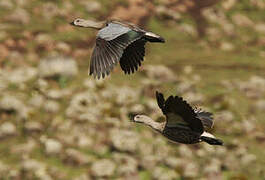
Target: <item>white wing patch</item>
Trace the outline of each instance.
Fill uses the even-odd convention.
[[[202,135],[201,133],[201,136],[210,137],[211,138],[215,138],[215,136],[211,134],[204,131]]]
[[[121,35],[126,33],[131,30],[130,28],[123,26],[119,24],[111,23],[110,22],[108,26],[104,28],[99,31],[97,36],[107,41],[113,40],[114,39]]]

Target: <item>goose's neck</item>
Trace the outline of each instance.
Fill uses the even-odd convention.
[[[164,130],[165,126],[165,122],[157,122],[152,119],[148,117],[149,118],[145,118],[144,123],[154,129],[160,132],[162,132]]]

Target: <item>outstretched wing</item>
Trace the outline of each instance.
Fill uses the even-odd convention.
[[[156,95],[157,103],[159,107],[162,111],[164,115],[166,115],[165,108],[165,99],[162,93],[161,93],[157,91],[156,90]]]
[[[195,110],[196,115],[197,113],[197,119],[198,117],[201,121],[205,130],[208,130],[212,128],[214,123],[212,115],[213,115],[212,113],[204,111],[199,110]]]
[[[172,96],[168,97],[166,101],[165,101],[163,96],[162,94],[157,92],[157,101],[159,106],[167,118],[167,122],[165,126],[173,128],[174,127],[186,129],[190,129],[195,132],[202,133],[204,131],[202,123],[197,117],[197,116],[192,107],[185,101],[184,101],[182,97],[175,96],[175,97]]]
[[[125,49],[123,54],[120,60],[120,65],[123,71],[127,74],[133,73],[138,70],[138,67],[141,66],[141,61],[145,60],[144,59],[145,51],[145,47],[144,47],[147,41],[143,39],[140,39],[132,43]]]
[[[100,30],[97,36],[96,43],[92,54],[90,66],[90,75],[94,74],[94,77],[98,77],[98,79],[102,76],[103,78],[110,73],[110,72],[113,68],[119,61],[123,54],[125,49],[132,43],[136,41],[142,37],[144,33],[131,30],[129,27],[125,27],[119,24],[112,23],[108,23],[110,24],[106,27]]]

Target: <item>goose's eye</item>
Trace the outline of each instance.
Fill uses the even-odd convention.
[[[77,23],[81,22],[79,21],[81,20],[76,20]]]

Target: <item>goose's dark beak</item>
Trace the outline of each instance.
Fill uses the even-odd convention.
[[[74,22],[75,21],[69,23],[69,24],[74,26]]]
[[[134,119],[134,117],[137,115],[134,113],[128,113],[128,117],[130,121],[131,122],[135,122]]]

